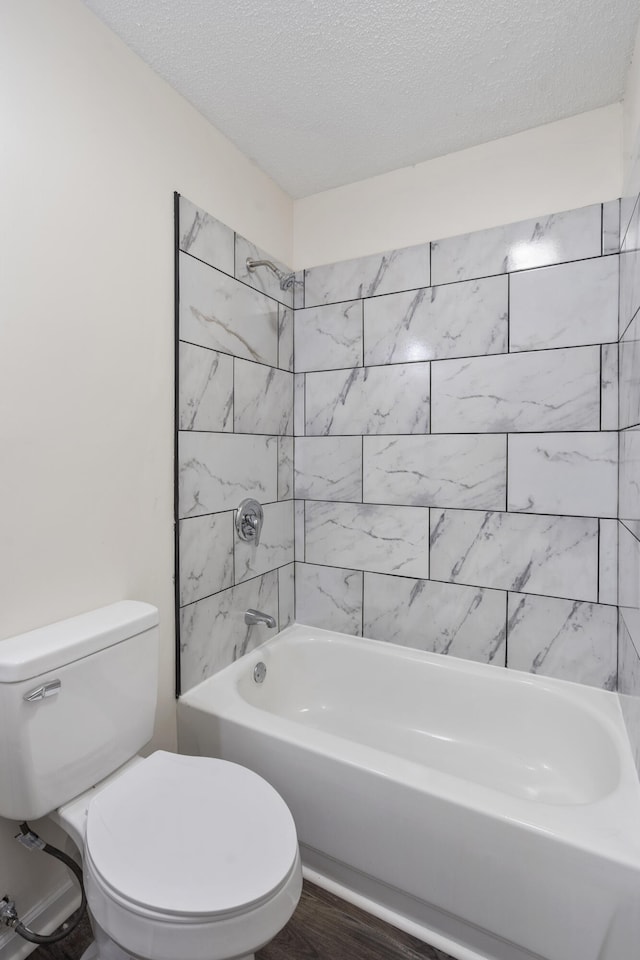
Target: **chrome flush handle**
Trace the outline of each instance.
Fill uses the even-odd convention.
[[[61,681],[57,679],[46,683],[24,695],[23,699],[28,702],[36,702],[53,696],[59,693],[61,686]]]

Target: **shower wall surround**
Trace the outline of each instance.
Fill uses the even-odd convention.
[[[620,697],[637,764],[640,772],[640,197],[637,188],[621,201],[620,308],[619,346],[620,376],[619,566],[620,644],[618,677]],[[635,184],[640,182],[640,145],[635,160]]]
[[[246,257],[269,256],[182,197],[177,202],[177,411],[177,600],[179,619],[181,689],[185,691],[265,639],[269,631],[263,626],[246,627],[243,618],[246,608],[254,607],[274,615],[281,629],[294,619],[293,417],[293,323],[292,294],[281,291],[277,280],[266,269],[250,275],[246,268]],[[258,548],[237,538],[233,512],[245,497],[256,497],[264,506],[264,529]]]
[[[306,270],[295,313],[296,620],[314,625],[613,689],[617,679],[618,288],[620,207],[617,201],[352,261]]]
[[[640,599],[636,594],[640,564],[640,442],[640,384],[637,379],[638,331],[628,321],[640,303],[640,274],[636,270],[640,209],[627,204],[620,319],[618,310],[620,205],[617,201],[360,259],[309,269],[298,275],[293,296],[266,269],[248,274],[245,258],[269,256],[181,197],[177,240],[178,314],[178,577],[181,689],[186,690],[267,638],[266,627],[245,627],[243,613],[250,605],[275,615],[281,630],[295,618],[304,623],[615,689],[618,670],[618,502],[620,498],[620,599],[628,601],[621,617],[621,690],[640,693]],[[232,512],[249,495],[266,505],[263,539],[258,549],[237,539]],[[621,363],[621,448],[626,459],[618,487],[618,349]]]

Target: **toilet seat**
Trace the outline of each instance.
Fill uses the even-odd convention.
[[[85,870],[91,875],[92,886],[131,913],[182,923],[205,923],[251,911],[273,898],[288,880],[297,863],[298,849],[294,820],[283,800],[265,780],[246,768],[223,760],[183,756],[159,751],[110,784],[93,798],[88,811],[85,842]]]

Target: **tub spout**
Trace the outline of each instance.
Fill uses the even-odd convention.
[[[245,622],[249,626],[263,623],[269,628],[276,628],[276,620],[270,615],[254,609],[250,609],[246,611],[244,618]]]

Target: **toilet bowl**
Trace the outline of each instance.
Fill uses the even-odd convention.
[[[15,775],[0,782],[0,816],[30,820],[47,813],[71,838],[82,856],[84,881],[95,939],[84,960],[248,960],[290,920],[303,886],[295,823],[284,801],[266,781],[246,768],[226,761],[158,751],[145,759],[134,754],[151,732],[149,683],[155,683],[155,673],[145,661],[157,645],[157,611],[145,604],[125,602],[9,640],[0,645],[0,716],[14,723],[12,736],[0,734],[0,764]]]

